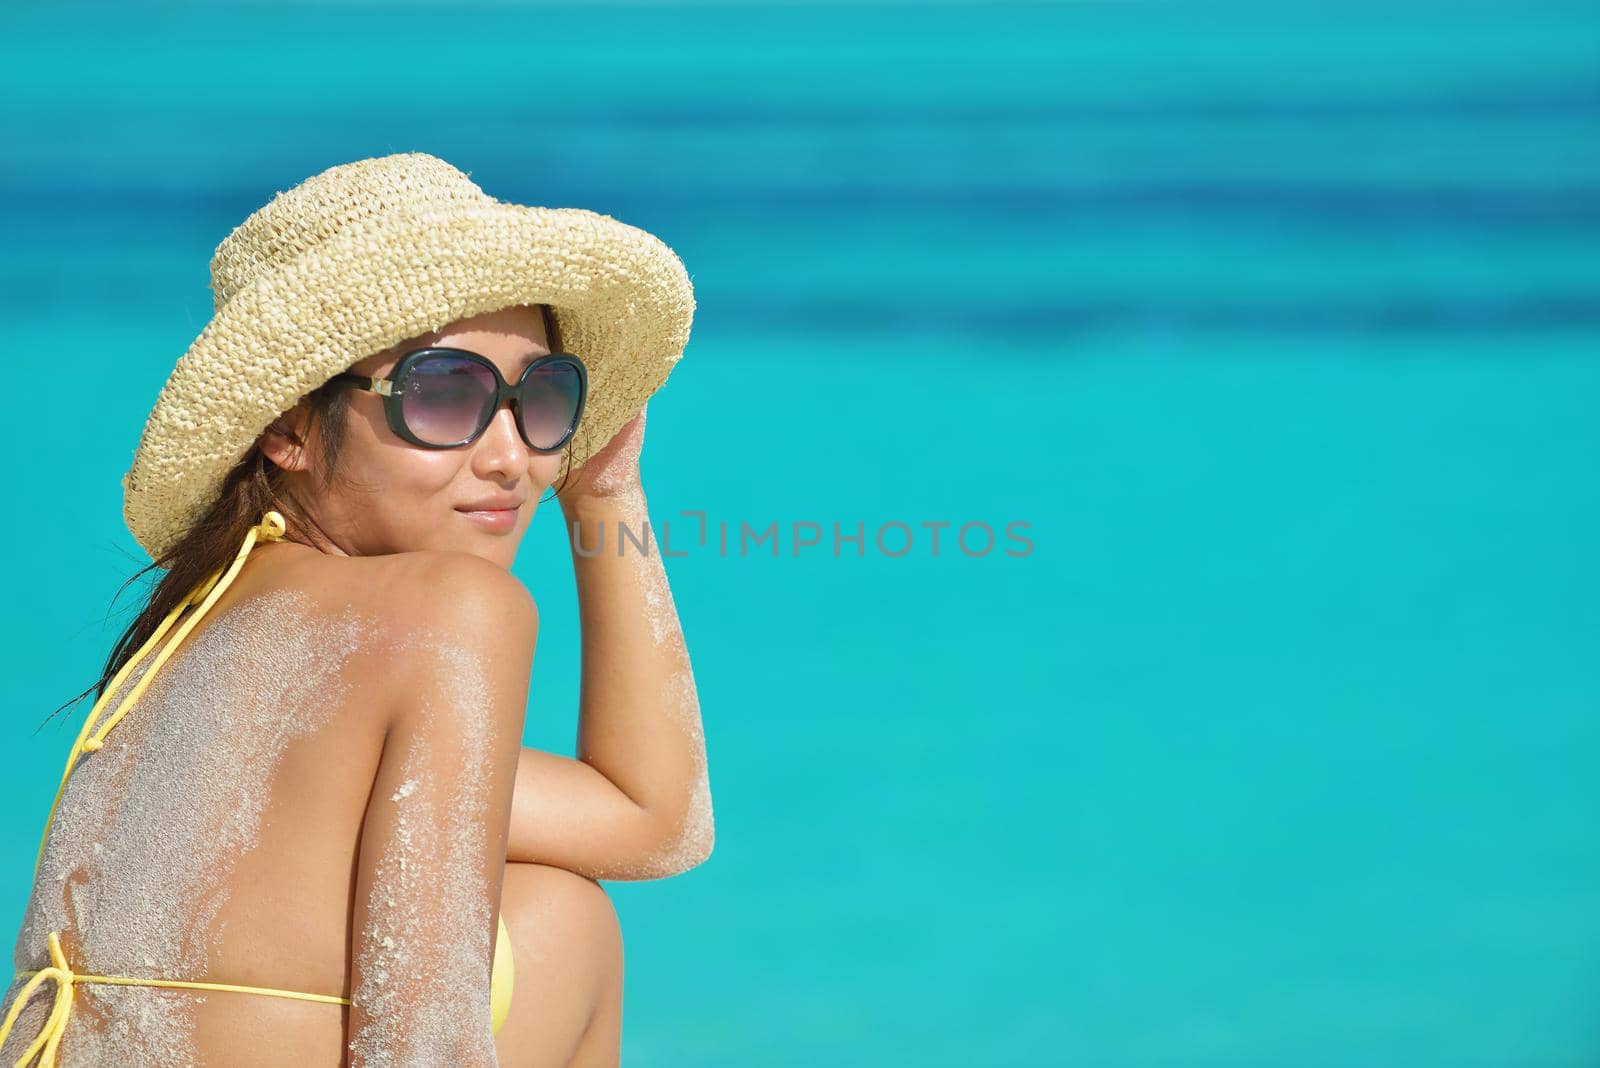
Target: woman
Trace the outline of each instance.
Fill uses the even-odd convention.
[[[658,879],[698,865],[713,847],[711,801],[694,679],[659,554],[650,540],[638,463],[649,399],[683,351],[694,306],[687,273],[664,243],[602,214],[496,202],[446,162],[413,152],[334,167],[277,196],[228,236],[211,264],[217,311],[163,387],[124,482],[128,526],[166,574],[110,658],[51,811],[0,1030],[0,1062],[75,1065],[613,1065],[619,1063],[622,957],[614,911],[595,879]],[[541,495],[557,484],[570,538],[583,628],[578,761],[520,746],[539,613],[509,568]]]

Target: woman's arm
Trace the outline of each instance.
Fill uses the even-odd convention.
[[[393,603],[382,678],[373,684],[372,697],[384,713],[381,757],[362,826],[352,916],[351,1004],[347,1034],[351,1068],[402,1063],[483,1067],[497,1064],[491,1016],[490,980],[511,805],[538,615],[525,586],[501,566],[460,552],[406,553],[413,574]]]
[[[569,480],[560,498],[573,555],[582,630],[582,665],[577,760],[524,747],[518,763],[507,856],[509,860],[548,863],[594,879],[641,880],[676,875],[702,862],[713,850],[714,828],[706,756],[694,676],[654,532],[646,532],[647,508],[637,465],[646,414],[643,410]],[[633,536],[618,551],[621,524]]]

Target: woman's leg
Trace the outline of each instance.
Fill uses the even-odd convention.
[[[611,902],[601,885],[587,878],[549,865],[507,862],[500,905],[513,948],[515,975],[510,1013],[495,1039],[500,1063],[507,1068],[610,1068],[619,1064],[623,966],[621,929]]]
[[[599,1002],[578,1047],[567,1068],[618,1068],[620,1061],[621,1030],[623,999],[623,976],[620,928],[617,928],[618,937],[614,955],[615,967],[609,969]]]

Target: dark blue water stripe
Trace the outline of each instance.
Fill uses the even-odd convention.
[[[719,302],[713,292],[702,296],[696,331],[731,329],[799,333],[825,326],[827,334],[869,332],[878,335],[968,334],[1039,339],[1101,333],[1239,334],[1277,336],[1286,338],[1402,334],[1502,335],[1548,331],[1590,331],[1600,340],[1600,292],[1585,295],[1506,298],[1338,300],[1288,300],[1269,303],[1184,303],[1143,299],[1072,301],[1050,304],[1003,305],[987,299],[972,302],[953,297],[928,304],[889,299],[879,302],[819,298],[814,301]]]
[[[935,211],[1023,220],[1036,227],[1040,240],[1062,241],[1068,233],[1050,234],[1051,225],[1114,227],[1119,216],[1135,221],[1159,214],[1224,225],[1227,219],[1263,216],[1307,223],[1347,226],[1444,226],[1468,231],[1536,225],[1566,228],[1600,226],[1600,184],[1518,189],[1501,186],[1254,182],[1124,182],[1113,185],[1068,184],[1031,188],[986,184],[911,187],[902,185],[777,188],[765,186],[660,188],[607,187],[591,182],[571,185],[542,180],[523,191],[498,183],[492,194],[508,200],[556,205],[579,204],[627,219],[673,217],[680,226],[696,226],[698,219],[726,226],[728,210],[739,210],[745,222],[760,225],[784,223],[793,212],[809,227],[818,213],[864,214],[863,226],[897,210],[912,215]],[[0,184],[0,221],[13,241],[25,240],[30,230],[48,235],[109,220],[119,232],[142,231],[178,220],[219,230],[218,239],[265,200],[261,185],[229,190],[122,186],[101,188],[81,184],[40,186]]]
[[[1297,338],[1403,335],[1496,336],[1578,331],[1596,336],[1595,356],[1600,359],[1600,288],[1588,293],[1515,296],[1463,294],[1432,297],[1322,298],[1312,296],[1269,301],[1226,300],[1192,301],[1141,297],[1004,302],[960,293],[837,297],[827,294],[754,300],[743,294],[720,295],[715,273],[700,270],[696,276],[698,304],[695,332],[699,336],[733,333],[868,335],[893,341],[935,336],[1004,338],[1042,344],[1100,334],[1249,335],[1283,338],[1289,355]],[[143,319],[179,307],[196,333],[212,311],[208,292],[180,287],[171,276],[87,272],[82,276],[0,271],[10,302],[38,317],[125,314]],[[93,308],[84,309],[83,293],[94,292]]]
[[[1049,99],[1051,84],[1044,71],[1034,97],[1009,96],[985,101],[947,100],[925,92],[916,99],[819,102],[761,98],[619,103],[616,107],[579,108],[564,104],[558,111],[518,112],[513,104],[490,118],[512,129],[549,128],[566,124],[589,129],[606,126],[690,129],[698,133],[718,127],[770,129],[790,125],[891,128],[907,125],[948,129],[953,136],[961,136],[958,127],[1031,124],[1067,132],[1086,123],[1115,121],[1204,123],[1214,121],[1517,119],[1600,118],[1600,73],[1599,69],[1544,85],[1476,85],[1453,87],[1429,93],[1321,96],[1287,92],[1275,95],[1227,96],[1202,88],[1181,96],[1150,95],[1143,98],[1108,100]]]
[[[836,100],[789,96],[770,90],[739,95],[681,92],[656,101],[625,97],[591,104],[566,100],[532,109],[517,99],[463,121],[458,107],[439,111],[424,99],[406,108],[407,121],[419,130],[464,123],[485,140],[538,129],[547,141],[564,135],[639,130],[652,136],[674,130],[742,136],[749,131],[808,125],[854,132],[857,128],[890,129],[906,126],[959,139],[974,127],[1033,125],[1067,135],[1094,123],[1167,123],[1335,121],[1543,120],[1600,118],[1600,68],[1568,71],[1542,80],[1475,81],[1429,89],[1316,95],[1315,89],[1244,93],[1201,85],[1172,91],[1164,87],[1102,100],[1064,94],[1082,91],[1042,70],[1027,94],[1007,93],[984,99],[951,99],[926,89],[898,99],[889,85],[880,93]],[[302,138],[336,140],[345,131],[370,129],[369,118],[322,111],[303,115],[292,100],[273,113],[241,116],[260,137],[273,129],[295,129]],[[22,122],[56,123],[49,115],[37,111]]]

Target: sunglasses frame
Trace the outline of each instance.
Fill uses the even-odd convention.
[[[397,436],[419,447],[433,449],[459,448],[470,444],[482,436],[502,407],[509,401],[512,405],[519,436],[535,452],[546,454],[558,452],[570,441],[581,421],[588,394],[587,367],[578,355],[564,352],[549,353],[532,361],[514,384],[508,384],[495,364],[481,354],[465,349],[435,346],[413,350],[402,356],[387,376],[381,378],[345,372],[332,376],[328,382],[348,385],[382,396],[388,425]],[[420,440],[406,424],[403,413],[404,389],[414,366],[426,357],[446,354],[485,366],[494,377],[496,392],[488,419],[469,438],[453,443],[441,444]],[[580,387],[577,408],[567,432],[556,445],[545,447],[536,445],[528,439],[523,418],[520,391],[532,373],[551,362],[569,362],[578,372]]]

